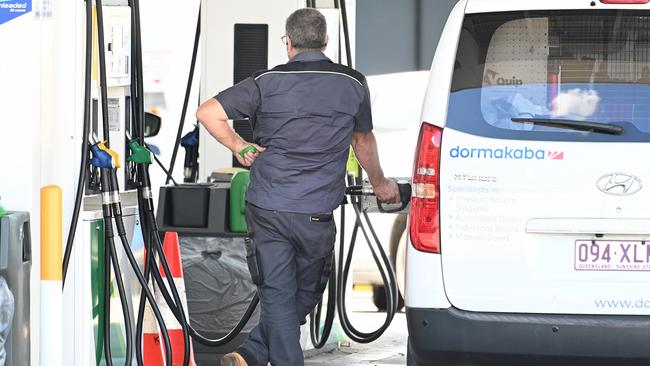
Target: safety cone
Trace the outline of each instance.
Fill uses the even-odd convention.
[[[165,364],[164,359],[164,353],[163,348],[154,314],[149,303],[146,303],[145,310],[143,317],[143,337],[142,341],[144,366],[161,366]]]
[[[171,274],[179,294],[185,314],[185,318],[189,320],[187,304],[180,252],[180,248],[178,236],[176,232],[166,232],[164,237],[163,246],[163,252],[169,265]],[[169,337],[172,349],[172,366],[183,366],[184,345],[182,328],[167,305],[159,290],[157,293],[157,304],[163,304],[161,311],[167,325]],[[190,340],[190,366],[196,366],[193,356],[193,348]],[[161,264],[160,271],[163,277],[166,277]]]

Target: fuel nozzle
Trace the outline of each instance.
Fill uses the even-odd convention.
[[[139,143],[138,138],[131,139],[129,135],[127,137],[129,141],[127,145],[130,150],[130,154],[127,160],[133,162],[137,164],[152,164],[152,155],[151,151],[144,146]]]
[[[361,185],[350,186],[346,188],[346,194],[352,196],[360,196],[362,209],[367,212],[396,213],[408,211],[409,204],[411,199],[412,189],[411,185],[407,178],[394,178],[397,183],[400,195],[400,203],[394,204],[383,204],[377,199],[373,188],[368,179],[364,179]]]
[[[197,124],[193,130],[182,137],[180,144],[185,150],[184,173],[184,182],[189,183],[197,182],[198,174],[199,136],[199,128]]]
[[[102,141],[97,144],[99,148],[109,154],[113,158],[114,168],[121,168],[120,157],[119,159],[119,154],[115,151],[106,146],[107,142],[108,141]]]
[[[110,153],[103,149],[99,146],[104,142],[95,142],[90,145],[91,157],[89,164],[95,167],[102,169],[111,169],[115,168],[115,164],[113,156]]]

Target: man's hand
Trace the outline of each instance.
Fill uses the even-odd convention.
[[[236,157],[240,164],[244,166],[249,167],[253,164],[261,152],[265,151],[267,149],[255,144],[242,142],[233,152],[234,156]],[[243,157],[238,153],[243,150],[249,146],[253,146],[258,151],[254,153],[249,151],[245,153]]]
[[[228,116],[218,100],[211,98],[200,106],[196,114],[197,118],[210,134],[214,137],[223,145],[228,148],[242,165],[248,167],[252,165],[262,151],[267,149],[254,144],[248,143],[241,138],[228,124]],[[253,146],[257,149],[258,153],[248,152],[242,157],[238,154],[248,146]]]
[[[393,203],[397,203],[401,202],[401,199],[398,186],[395,180],[385,178],[377,184],[373,186],[373,189],[377,198],[378,198],[380,202],[388,204]]]
[[[398,185],[394,180],[385,178],[384,174],[379,161],[376,141],[373,132],[353,132],[352,146],[359,162],[365,170],[367,174],[376,196],[381,203],[397,203],[401,202]]]

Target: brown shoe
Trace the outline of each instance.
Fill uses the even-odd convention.
[[[244,359],[239,353],[233,352],[223,356],[221,359],[221,366],[248,366],[248,365]]]

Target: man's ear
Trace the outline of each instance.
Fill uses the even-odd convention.
[[[326,33],[325,43],[322,49],[325,50],[327,48],[329,41],[329,37]]]

